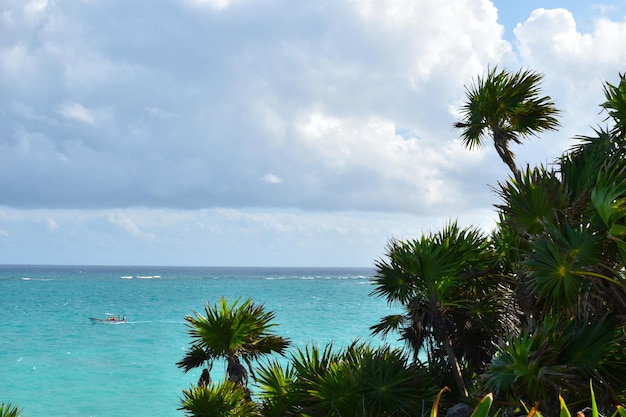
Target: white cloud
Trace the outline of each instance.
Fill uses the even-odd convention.
[[[497,11],[490,0],[470,1],[448,1],[443,7],[441,2],[436,0],[415,1],[411,0],[400,0],[385,2],[374,0],[349,0],[356,10],[370,28],[380,32],[380,35],[393,41],[402,47],[405,61],[408,65],[406,73],[415,89],[440,74],[456,74],[465,77],[479,72],[490,62],[498,62],[511,51],[510,45],[502,39],[503,29],[497,22]]]
[[[346,172],[359,172],[364,178],[362,189],[351,190],[351,196],[362,194],[370,196],[367,184],[372,180],[394,185],[392,189],[403,189],[403,193],[394,197],[386,195],[385,191],[375,187],[375,192],[388,198],[404,200],[404,204],[415,209],[444,204],[448,206],[453,205],[459,201],[460,190],[446,177],[462,163],[470,161],[481,153],[470,154],[455,140],[434,140],[427,138],[410,137],[406,138],[397,134],[397,128],[392,121],[374,117],[365,120],[354,118],[340,118],[317,112],[302,117],[302,122],[295,128],[299,138],[307,148],[308,153],[319,155],[331,175],[342,174]],[[394,201],[387,201],[391,206]]]
[[[283,182],[283,180],[279,177],[276,175],[272,173],[268,173],[263,176],[263,181],[270,184],[279,184]]]
[[[26,14],[32,16],[44,13],[48,6],[48,0],[34,0],[27,2],[24,6],[24,10]]]
[[[130,216],[134,213],[127,213],[120,211],[113,213],[109,213],[108,218],[110,223],[120,228],[130,235],[136,238],[143,240],[147,240],[152,241],[156,237],[150,233],[147,233],[142,230]]]
[[[58,223],[57,236],[76,243],[79,235],[121,257],[149,241],[151,248],[180,247],[179,256],[184,259],[217,250],[210,239],[227,241],[231,250],[250,236],[267,259],[298,246],[296,236],[307,236],[302,253],[325,253],[322,241],[358,247],[358,236],[376,235],[378,248],[384,236],[418,233],[457,216],[486,225],[492,223],[494,195],[488,187],[509,174],[492,148],[469,152],[462,147],[452,126],[463,98],[463,87],[490,65],[533,68],[545,74],[545,90],[563,110],[562,131],[533,140],[516,149],[519,164],[549,161],[565,149],[571,136],[582,133],[597,120],[603,80],[614,80],[626,64],[625,21],[614,9],[604,8],[581,25],[567,9],[538,10],[516,28],[514,48],[506,39],[495,8],[489,0],[389,0],[321,0],[313,2],[212,0],[179,2],[136,2],[132,14],[120,1],[12,1],[3,6],[0,29],[0,187],[5,205],[33,209],[65,208],[81,219],[74,226],[65,214],[38,214],[39,228],[25,226],[30,221],[0,218],[0,228],[17,240],[21,228],[39,232],[48,217]],[[252,242],[246,249],[255,252]]]
[[[26,75],[33,72],[33,63],[24,44],[17,44],[0,49],[0,67],[4,76],[12,80],[21,80]]]
[[[54,232],[58,231],[59,227],[57,223],[54,219],[48,219],[47,222],[47,226],[49,231]]]
[[[418,236],[424,228],[436,229],[449,219],[445,216],[416,216],[394,213],[373,213],[351,212],[335,213],[274,210],[238,210],[230,208],[184,211],[136,209],[110,211],[102,210],[19,210],[6,208],[6,216],[0,219],[0,234],[3,238],[3,249],[0,253],[0,263],[31,263],[70,264],[78,262],[98,264],[185,265],[246,265],[253,266],[274,265],[297,266],[321,265],[334,266],[369,266],[383,251],[389,237],[405,238]],[[30,238],[51,217],[62,226],[53,234],[38,234],[36,239]],[[464,221],[476,220],[468,217]]]
[[[156,116],[157,117],[169,119],[170,118],[175,117],[175,114],[162,109],[157,107],[145,107],[145,111],[152,115]]]
[[[229,7],[233,4],[237,2],[237,0],[190,0],[193,5],[197,7],[209,7],[217,10],[221,10],[225,9]]]
[[[59,109],[59,113],[63,116],[69,119],[73,119],[93,125],[95,124],[95,119],[92,111],[88,109],[81,104],[73,101],[66,101],[60,105]]]
[[[620,41],[626,34],[626,20],[618,21],[612,21],[605,19],[597,19],[593,32],[584,34],[578,31],[573,15],[567,9],[536,9],[524,23],[518,25],[515,30],[515,34],[518,40],[521,55],[529,65],[544,67],[548,69],[552,68],[553,72],[567,76],[575,76],[593,71],[602,73],[608,68],[626,63],[626,45]]]
[[[519,151],[530,156],[533,153],[544,154],[547,146],[554,158],[573,143],[570,138],[583,134],[592,134],[590,127],[602,122],[598,106],[603,100],[602,83],[606,81],[615,82],[626,64],[626,43],[622,42],[626,35],[626,20],[610,21],[604,18],[597,19],[590,33],[581,33],[571,12],[565,9],[536,9],[525,22],[517,25],[515,32],[522,65],[543,73],[545,77],[544,88],[563,112],[561,119],[562,128],[558,134],[544,135],[547,139],[530,146],[523,146]],[[543,150],[535,146],[543,146]]]

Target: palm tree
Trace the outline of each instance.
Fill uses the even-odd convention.
[[[466,102],[461,108],[462,121],[456,122],[454,127],[462,130],[461,135],[462,143],[469,149],[484,146],[485,136],[491,136],[497,153],[513,174],[516,179],[520,180],[520,173],[514,161],[514,155],[510,148],[510,142],[519,144],[523,138],[549,130],[555,130],[560,125],[556,118],[559,113],[549,96],[541,96],[539,88],[543,75],[527,70],[510,73],[505,70],[499,71],[494,67],[484,78],[478,77],[476,82],[466,89]]]
[[[403,313],[383,317],[380,323],[371,327],[373,333],[385,336],[391,332],[398,332],[412,350],[416,361],[420,361],[420,355],[425,353],[432,370],[445,370],[444,374],[437,376],[439,384],[444,385],[445,375],[452,375],[459,394],[467,397],[466,383],[463,374],[475,374],[485,367],[495,350],[495,342],[513,326],[508,320],[515,317],[508,312],[510,298],[506,286],[494,275],[495,255],[485,236],[476,229],[470,228],[461,230],[456,223],[452,223],[436,234],[405,242],[393,240],[388,244],[387,259],[376,262],[377,271],[374,281],[375,289],[371,294],[386,298],[389,303],[399,303],[403,308]]]
[[[197,313],[185,317],[188,328],[188,332],[192,339],[191,347],[183,359],[176,364],[186,372],[195,368],[204,367],[207,372],[211,367],[214,360],[221,358],[225,359],[227,364],[226,373],[227,379],[246,388],[249,374],[254,375],[250,362],[271,353],[283,354],[289,344],[288,340],[272,333],[274,313],[265,311],[262,305],[255,305],[250,298],[240,304],[240,299],[235,300],[230,306],[225,298],[221,297],[219,304],[211,305],[207,304],[204,310],[204,315]],[[243,366],[242,361],[247,364],[248,370]]]

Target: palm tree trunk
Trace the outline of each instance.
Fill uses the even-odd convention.
[[[227,368],[226,372],[229,380],[238,384],[244,387],[247,387],[248,381],[248,374],[245,368],[241,363],[237,356],[229,356],[227,359]]]
[[[521,182],[521,173],[517,167],[514,160],[514,156],[512,152],[508,148],[505,141],[504,144],[498,139],[496,137],[495,133],[494,136],[494,146],[498,154],[502,160],[509,168],[513,174],[517,182]]]
[[[456,383],[460,393],[464,394],[464,397],[468,397],[468,393],[462,376],[460,366],[456,357],[446,330],[445,332],[445,336],[442,341],[445,350],[447,355],[448,362],[450,366]]]

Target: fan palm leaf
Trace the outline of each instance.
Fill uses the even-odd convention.
[[[496,206],[502,214],[501,219],[522,235],[537,234],[541,232],[546,221],[555,222],[568,210],[568,196],[567,192],[553,172],[549,172],[544,167],[531,169],[527,168],[521,176],[519,181],[500,183],[497,192],[504,203]]]
[[[602,220],[603,231],[606,235],[613,248],[612,252],[618,254],[621,259],[622,265],[626,263],[626,160],[623,153],[620,157],[613,158],[605,162],[602,169],[603,176],[599,177],[595,187],[591,190],[591,200],[598,217]]]
[[[558,227],[550,223],[546,225],[546,233],[536,237],[531,242],[530,248],[526,258],[522,263],[530,279],[529,284],[531,290],[551,308],[553,313],[563,311],[566,315],[580,313],[592,307],[587,301],[587,295],[602,298],[601,294],[589,291],[593,282],[590,278],[594,275],[594,268],[603,262],[600,247],[600,238],[584,228],[575,229],[566,223],[564,233]]]
[[[211,363],[213,358],[216,356],[211,352],[209,350],[197,345],[192,345],[190,349],[186,353],[184,357],[181,361],[177,362],[177,366],[183,369],[184,372],[188,372],[193,369],[203,367],[205,363]]]
[[[620,80],[619,84],[616,85],[606,82],[604,86],[604,90],[606,101],[600,105],[608,113],[607,120],[610,118],[615,122],[613,133],[619,138],[623,140],[626,136],[626,73],[622,74],[619,74]]]
[[[260,365],[257,372],[257,383],[260,390],[259,397],[262,402],[262,412],[265,417],[280,417],[300,415],[302,410],[300,406],[305,396],[305,394],[297,389],[296,380],[296,373],[294,367],[290,364],[283,368],[277,361],[273,361],[264,365]]]
[[[556,415],[558,408],[557,397],[560,392],[566,398],[579,400],[589,396],[588,384],[590,379],[603,384],[609,391],[604,401],[619,399],[626,385],[623,377],[626,364],[624,350],[626,339],[622,330],[623,324],[614,318],[604,316],[592,321],[591,317],[565,320],[554,316],[549,316],[544,318],[542,323],[537,323],[529,328],[527,332],[510,338],[508,342],[493,359],[485,375],[485,385],[501,400],[533,402],[540,401],[543,411],[550,415]]]

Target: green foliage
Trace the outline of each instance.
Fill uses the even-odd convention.
[[[492,392],[482,398],[475,407],[472,412],[471,417],[488,417],[494,400]],[[586,407],[584,410],[578,411],[577,415],[585,415],[583,411],[591,411],[591,417],[598,417],[602,416],[598,405],[593,387],[593,382],[589,380],[589,388],[590,396],[589,401],[590,407]],[[567,404],[563,397],[559,393],[558,398],[558,406],[554,414],[547,415],[558,415],[561,417],[571,417],[571,413]],[[444,387],[438,394],[431,410],[430,417],[438,417],[439,404],[442,396],[445,392],[449,391],[448,387]],[[532,417],[536,415],[541,417],[545,414],[539,410],[539,401],[530,409],[525,406],[523,401],[521,401],[527,417]],[[626,417],[626,410],[623,406],[619,404],[615,406],[615,410],[610,417],[615,417],[618,415],[621,417]],[[499,410],[492,415],[497,416],[502,410]],[[522,415],[517,410],[514,415]]]
[[[491,136],[496,150],[501,158],[519,179],[519,172],[514,161],[514,155],[509,148],[510,143],[522,143],[520,139],[549,130],[555,130],[559,125],[556,117],[559,113],[550,97],[541,95],[540,84],[544,76],[529,70],[522,70],[512,73],[505,70],[498,71],[496,66],[483,77],[478,77],[475,83],[466,88],[466,102],[461,108],[461,121],[453,125],[461,131],[461,141],[469,149],[483,146],[486,136]]]
[[[22,414],[22,410],[10,403],[6,403],[2,402],[1,404],[0,402],[0,417],[20,417]]]
[[[604,383],[612,397],[626,389],[626,385],[622,380],[626,372],[626,363],[623,356],[626,348],[626,341],[619,321],[608,317],[592,321],[585,320],[577,321],[572,319],[566,322],[548,315],[541,324],[524,334],[510,338],[506,346],[494,358],[485,375],[485,386],[497,396],[510,401],[521,399],[526,402],[540,401],[544,410],[553,411],[557,408],[556,400],[559,393],[572,398],[582,397],[587,391],[586,384],[591,379]]]
[[[185,410],[186,415],[194,417],[248,417],[260,415],[254,402],[250,401],[248,391],[240,385],[230,381],[223,381],[217,384],[210,384],[206,387],[193,387],[183,390],[183,397],[181,410]]]
[[[408,358],[400,350],[387,347],[372,348],[369,344],[354,342],[351,346],[340,352],[334,353],[331,346],[327,346],[324,350],[314,347],[298,350],[292,357],[296,393],[292,392],[290,398],[296,406],[291,408],[291,414],[300,409],[312,416],[399,416],[409,416],[422,406],[431,404],[434,396],[433,383],[424,367],[409,363]]]
[[[227,373],[230,380],[246,385],[248,380],[248,372],[239,360],[245,361],[252,374],[251,361],[272,353],[283,354],[290,342],[286,339],[276,335],[272,331],[276,324],[272,323],[274,313],[265,311],[263,305],[255,305],[251,299],[247,299],[241,304],[239,298],[229,305],[223,296],[218,304],[208,305],[204,308],[204,314],[197,313],[185,317],[188,328],[188,333],[192,339],[191,347],[183,359],[177,365],[187,371],[222,358],[227,361]]]
[[[476,407],[474,409],[470,417],[488,417],[488,414],[493,402],[493,394],[488,394],[483,397]]]
[[[273,361],[265,365],[260,365],[257,371],[257,384],[260,390],[259,396],[262,403],[262,415],[269,417],[282,417],[295,415],[299,415],[302,410],[300,406],[306,394],[300,391],[296,385],[296,375],[295,368],[290,364],[285,368],[281,367],[277,361]]]
[[[402,304],[404,313],[384,317],[378,324],[371,327],[374,334],[386,335],[392,332],[398,332],[412,350],[417,361],[421,352],[426,352],[431,364],[440,356],[448,359],[432,365],[438,383],[442,384],[446,375],[454,375],[458,394],[463,395],[465,390],[462,373],[467,369],[481,370],[495,351],[495,340],[511,328],[514,317],[509,310],[510,306],[506,302],[508,289],[493,272],[496,256],[485,235],[474,228],[460,229],[456,223],[451,223],[439,232],[409,241],[391,240],[387,250],[387,259],[376,262],[377,271],[374,281],[373,295],[386,298],[388,302]]]
[[[544,167],[532,169],[528,168],[522,173],[520,181],[514,181],[500,184],[497,193],[504,203],[496,206],[502,215],[501,218],[519,234],[537,234],[542,232],[547,222],[557,222],[562,213],[566,212],[568,205],[568,195],[567,191],[554,172],[547,171]]]
[[[545,232],[532,238],[530,248],[521,264],[528,272],[530,290],[541,299],[546,307],[559,314],[564,311],[566,316],[572,316],[581,306],[585,310],[590,307],[580,299],[590,295],[592,281],[587,278],[592,272],[592,266],[601,258],[600,237],[585,228],[580,227],[575,229],[566,223],[563,227],[564,231],[553,223],[547,223]]]
[[[613,133],[620,138],[624,138],[626,135],[626,74],[619,74],[620,78],[620,83],[616,85],[606,82],[604,86],[604,90],[606,101],[600,105],[608,114],[607,121],[610,117],[614,121],[615,125]]]

